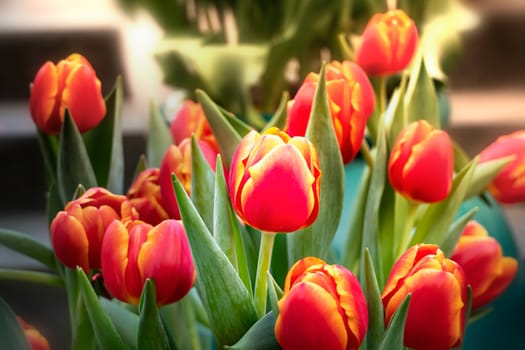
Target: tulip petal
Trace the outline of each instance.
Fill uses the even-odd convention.
[[[297,279],[306,271],[311,267],[316,265],[325,264],[324,260],[314,257],[305,257],[294,264],[290,269],[286,277],[284,287],[284,293],[288,292],[290,288],[294,285]]]
[[[84,228],[79,220],[75,217],[63,211],[57,214],[50,227],[51,239],[53,245],[53,249],[56,255],[64,265],[74,269],[78,264],[84,271],[89,271],[90,267],[89,265],[88,254],[89,245],[87,236]]]
[[[516,259],[509,257],[503,257],[500,264],[500,272],[497,277],[493,279],[491,284],[487,289],[485,293],[472,301],[472,308],[478,308],[482,306],[487,304],[492,301],[498,296],[509,286],[517,272],[518,268],[518,264]]]
[[[56,98],[58,89],[57,67],[51,62],[46,62],[39,70],[36,75],[31,89],[30,106],[30,110],[33,120],[40,130],[52,134],[57,134],[60,130],[61,120],[53,117],[52,112],[54,108]]]

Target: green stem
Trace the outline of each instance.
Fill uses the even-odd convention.
[[[259,252],[257,268],[254,299],[255,303],[255,307],[258,317],[260,318],[265,315],[267,296],[267,273],[269,269],[272,253],[275,236],[275,233],[270,233],[262,231],[261,234],[260,248]]]
[[[374,160],[371,154],[371,152],[367,142],[364,138],[361,147],[361,153],[366,163],[370,170],[372,170],[374,166]]]
[[[195,310],[194,311],[192,300],[188,298],[184,298],[181,302],[182,311],[188,326],[188,335],[190,342],[191,349],[200,350],[202,349],[196,325],[197,325]]]
[[[378,95],[379,102],[379,115],[382,116],[386,109],[387,93],[387,77],[383,76],[379,78],[379,97]]]
[[[64,287],[63,281],[57,276],[53,274],[42,272],[30,271],[22,270],[0,269],[0,279],[5,279],[23,281],[31,282],[53,286],[58,287]]]
[[[417,211],[419,204],[415,202],[409,200],[407,216],[406,216],[398,247],[396,257],[398,257],[405,252],[411,239],[411,233],[413,226],[415,222]]]

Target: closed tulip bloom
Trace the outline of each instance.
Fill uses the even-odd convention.
[[[175,174],[185,189],[188,194],[190,194],[191,186],[191,139],[184,139],[179,146],[173,145],[169,146],[161,161],[159,176],[159,182],[163,207],[167,212],[170,218],[177,219],[181,218],[173,187],[171,173]],[[206,159],[211,168],[215,171],[216,158],[218,153],[208,143],[199,140],[198,144]]]
[[[106,287],[112,296],[120,300],[134,305],[138,304],[146,279],[153,279],[156,289],[156,301],[159,306],[169,304],[177,301],[187,294],[192,287],[196,277],[196,272],[187,236],[181,221],[168,219],[156,226],[150,225],[141,221],[133,221],[126,223],[116,220],[107,228],[102,247],[102,272]]]
[[[238,146],[232,158],[229,179],[229,189],[231,201],[236,212],[243,221],[260,230],[271,232],[290,232],[303,228],[312,224],[318,215],[321,172],[317,152],[313,144],[303,137],[291,137],[276,128],[272,128],[262,135],[253,130],[244,137]]]
[[[375,14],[370,20],[365,28],[361,39],[361,43],[356,52],[356,61],[364,70],[368,75],[375,76],[382,76],[392,74],[400,71],[406,68],[410,63],[415,52],[418,42],[418,33],[415,23],[401,10],[397,9],[382,13]]]
[[[419,202],[431,203],[441,201],[449,195],[452,186],[454,157],[452,143],[449,136],[445,131],[433,128],[429,123],[423,120],[419,120],[410,124],[398,135],[391,152],[388,167],[388,174],[390,183],[395,190],[406,197]]]
[[[464,332],[464,321],[466,308],[467,288],[464,272],[458,264],[447,258],[437,245],[421,244],[409,248],[398,260],[393,266],[382,294],[382,299],[385,312],[385,323],[389,323],[394,313],[406,296],[410,293],[411,297],[404,333],[404,346],[418,350],[444,350],[457,346],[461,343]]]
[[[106,106],[101,91],[101,84],[93,68],[86,58],[79,54],[73,54],[62,60],[56,65],[48,60],[38,71],[32,84],[30,103],[30,110],[32,118],[38,129],[48,134],[59,134],[62,125],[66,108],[68,109],[76,125],[81,133],[85,132],[97,126],[106,115]]]
[[[46,338],[33,326],[27,323],[20,317],[16,315],[16,318],[23,331],[31,349],[34,350],[49,350],[50,348],[49,344]]]
[[[503,168],[491,182],[488,187],[489,192],[493,195],[494,199],[500,203],[505,204],[511,204],[525,201],[525,130],[521,130],[510,134],[499,137],[497,140],[482,151],[479,156],[479,163],[510,156],[514,156],[513,160]]]
[[[307,257],[296,263],[290,270],[286,278],[284,293],[282,299],[278,302],[279,314],[275,326],[275,334],[278,342],[284,350],[299,349],[303,350],[312,349],[350,350],[358,349],[364,338],[368,327],[368,313],[364,295],[358,280],[349,270],[339,265],[328,265],[322,260],[312,257]]]
[[[139,174],[130,187],[127,193],[127,196],[139,214],[140,219],[152,225],[156,225],[164,220],[169,218],[166,211],[162,205],[162,201],[159,180],[160,168],[151,168],[143,171]]]
[[[185,100],[175,115],[170,124],[170,129],[174,143],[178,145],[185,139],[195,135],[196,139],[201,140],[206,142],[218,152],[219,150],[216,139],[207,120],[201,105],[191,100]]]
[[[65,208],[56,215],[51,224],[50,231],[51,241],[55,254],[62,263],[71,268],[79,266],[87,273],[92,269],[100,268],[100,250],[105,230],[113,220],[133,220],[138,218],[138,213],[125,196],[113,194],[105,188],[97,187],[88,190],[77,199],[68,203]]]
[[[373,89],[364,71],[357,65],[349,61],[334,61],[326,65],[326,87],[332,121],[344,164],[348,163],[355,158],[362,144],[367,120],[373,111],[375,100]],[[285,130],[290,136],[304,136],[308,125],[315,92],[319,78],[318,74],[310,73],[305,80],[295,95],[294,100],[289,103],[288,109],[287,124]]]
[[[457,262],[464,270],[467,284],[472,286],[472,308],[476,309],[489,303],[502,293],[512,281],[517,271],[518,265],[516,259],[503,256],[501,247],[498,241],[489,235],[485,228],[476,221],[470,221],[465,227],[452,255],[451,259]]]

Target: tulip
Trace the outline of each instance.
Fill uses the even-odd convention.
[[[170,124],[170,130],[175,144],[178,145],[185,139],[195,135],[196,139],[207,142],[216,152],[219,152],[217,141],[213,133],[200,104],[189,100],[185,100],[179,110],[178,110]]]
[[[62,125],[66,108],[68,109],[79,131],[83,133],[97,126],[106,115],[106,106],[101,91],[101,84],[93,68],[85,57],[79,54],[73,54],[62,60],[56,65],[48,60],[38,71],[32,84],[30,100],[30,110],[32,118],[38,129],[48,134],[59,134]]]
[[[418,33],[415,23],[401,10],[397,9],[382,13],[375,14],[370,20],[366,26],[362,35],[361,43],[356,52],[356,61],[364,70],[368,75],[377,76],[382,76],[392,74],[400,71],[404,69],[410,64],[418,43]]]
[[[505,204],[511,204],[525,201],[525,130],[521,130],[510,134],[499,137],[497,140],[482,151],[479,156],[479,164],[488,161],[509,156],[514,156],[514,159],[501,170],[491,182],[488,187],[489,192],[493,195],[494,199],[500,203]]]
[[[374,108],[375,100],[373,89],[364,71],[357,65],[349,61],[334,61],[326,66],[326,87],[332,121],[344,164],[354,159],[358,152],[363,141],[366,123]],[[310,73],[305,80],[295,95],[294,100],[289,103],[288,110],[287,124],[285,130],[290,136],[304,136],[308,125],[315,92],[319,78],[318,74]]]
[[[17,321],[22,329],[31,349],[34,350],[50,350],[49,344],[46,338],[33,326],[24,321],[20,316],[16,316]]]
[[[312,257],[307,257],[296,263],[290,270],[286,278],[283,297],[278,302],[279,313],[275,326],[275,334],[278,342],[284,350],[295,349],[316,349],[347,350],[358,349],[364,338],[368,325],[368,313],[364,295],[358,280],[349,270],[339,265],[328,265],[323,260]]]
[[[79,266],[87,273],[92,269],[100,268],[100,250],[105,230],[113,220],[133,220],[138,218],[138,213],[125,196],[113,194],[104,188],[96,187],[88,190],[79,198],[68,203],[65,208],[56,215],[51,224],[50,229],[51,242],[56,256],[65,265],[71,268]]]
[[[161,161],[159,176],[159,181],[162,203],[170,218],[181,219],[180,214],[173,188],[171,173],[175,174],[185,189],[188,194],[190,194],[191,186],[191,139],[185,139],[179,146],[171,145],[168,148]],[[207,143],[199,140],[198,144],[208,164],[215,171],[216,158],[218,153]]]
[[[147,279],[154,280],[156,288],[156,303],[160,306],[176,302],[188,293],[194,284],[196,277],[196,272],[187,236],[181,221],[168,219],[156,226],[150,225],[141,221],[131,221],[125,224],[115,219],[107,229],[102,246],[102,272],[107,289],[113,297],[130,304],[137,305]]]
[[[238,146],[232,158],[229,179],[229,191],[233,207],[241,219],[248,224],[260,230],[271,232],[291,232],[311,225],[317,217],[319,209],[319,197],[321,172],[317,152],[313,145],[305,137],[291,137],[276,128],[272,128],[262,135],[253,130],[244,137]]]
[[[143,171],[139,174],[130,187],[127,193],[128,198],[138,212],[141,220],[153,225],[157,225],[164,220],[169,218],[166,211],[162,205],[162,201],[159,180],[160,168],[151,168]]]
[[[415,201],[429,203],[440,201],[447,197],[451,191],[453,175],[453,146],[448,134],[443,130],[435,129],[423,119],[410,124],[399,134],[392,149],[388,165],[388,174],[391,185],[399,193]]]
[[[516,274],[518,265],[516,259],[509,257],[503,257],[501,247],[498,241],[489,235],[485,228],[476,221],[470,221],[465,227],[457,244],[450,258],[457,262],[465,272],[466,282],[472,289],[472,309],[476,309],[487,304],[492,301],[506,289],[513,279]]]
[[[461,343],[464,331],[464,321],[466,309],[467,287],[464,273],[461,267],[453,261],[447,258],[437,245],[421,244],[409,248],[398,260],[394,265],[391,271],[382,294],[382,300],[385,312],[385,323],[389,323],[394,313],[406,296],[410,293],[411,297],[404,332],[404,343],[408,348],[431,350],[444,350],[457,346]]]

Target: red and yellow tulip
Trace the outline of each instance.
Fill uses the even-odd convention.
[[[323,260],[312,257],[307,257],[297,262],[290,270],[286,278],[283,298],[278,302],[279,314],[275,326],[275,334],[278,342],[284,350],[297,349],[318,349],[347,350],[358,349],[364,338],[368,327],[368,313],[364,295],[357,279],[350,271],[339,265],[328,265]]]
[[[106,106],[101,91],[101,84],[93,68],[86,58],[79,54],[73,54],[62,60],[56,65],[48,60],[38,71],[32,84],[30,103],[30,110],[32,118],[38,129],[48,134],[59,134],[62,125],[66,108],[68,109],[76,125],[81,133],[96,127],[106,115]]]
[[[418,33],[415,23],[401,10],[397,9],[382,13],[375,14],[370,20],[365,28],[361,39],[361,43],[356,52],[356,61],[370,76],[382,76],[392,74],[400,71],[404,69],[410,64],[418,43]]]
[[[262,135],[253,130],[244,137],[238,146],[232,158],[229,176],[229,191],[233,207],[241,219],[248,224],[260,230],[271,232],[291,232],[311,225],[317,217],[319,209],[319,202],[321,173],[317,152],[313,144],[303,137],[292,137],[276,128],[272,128]]]
[[[429,203],[440,201],[448,196],[452,188],[454,158],[453,151],[453,146],[449,136],[445,131],[433,128],[429,123],[423,120],[419,120],[408,125],[398,136],[393,146],[388,165],[388,174],[390,183],[395,190],[405,196],[415,201]]]
[[[24,321],[20,316],[16,316],[17,321],[22,328],[25,336],[28,342],[31,349],[34,350],[49,350],[50,348],[48,341],[40,332],[40,331],[33,326]]]
[[[382,296],[385,313],[385,323],[389,323],[394,313],[406,296],[410,293],[411,297],[404,333],[404,345],[410,348],[432,350],[443,350],[452,348],[460,344],[464,333],[464,323],[466,307],[467,287],[465,276],[461,267],[453,261],[447,258],[437,245],[419,244],[408,249],[397,261],[394,265],[387,280]]]
[[[113,221],[106,231],[102,247],[102,273],[106,287],[112,296],[120,300],[134,305],[138,304],[144,286],[147,279],[154,280],[156,288],[156,301],[159,306],[175,302],[187,294],[193,285],[196,277],[196,272],[188,240],[181,221],[168,219],[156,226],[150,225],[141,221],[132,221],[125,224],[117,220]]]
[[[159,182],[159,168],[151,168],[143,171],[139,174],[130,187],[127,193],[128,198],[138,212],[141,220],[152,225],[156,225],[164,220],[169,218],[167,213],[162,204],[162,200]]]
[[[487,231],[482,225],[475,221],[470,221],[466,226],[450,258],[455,261],[461,266],[465,273],[467,284],[471,286],[472,290],[472,308],[475,309],[480,307],[489,303],[502,293],[512,281],[517,271],[518,265],[516,259],[503,256],[501,247],[498,241],[489,235]]]

